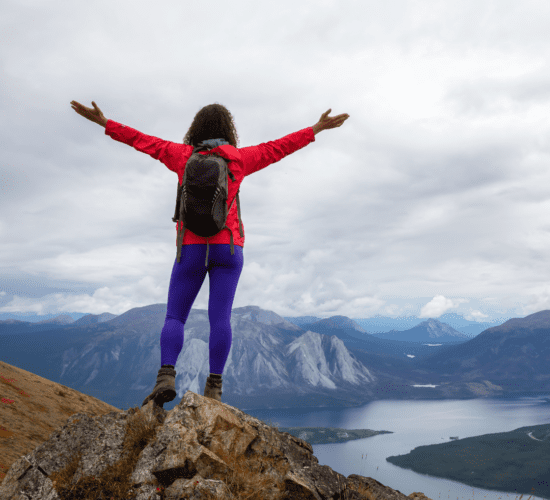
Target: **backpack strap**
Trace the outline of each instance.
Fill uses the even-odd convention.
[[[240,236],[242,237],[244,236],[242,226],[241,215],[239,198],[239,194],[240,188],[236,196],[237,200],[238,213],[239,227]]]
[[[182,225],[182,226],[181,230],[178,226],[178,240],[177,245],[178,249],[177,254],[177,262],[180,263],[181,251],[182,244],[185,231],[185,225],[184,223],[180,221]]]

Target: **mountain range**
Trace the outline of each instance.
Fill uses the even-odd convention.
[[[473,338],[435,319],[429,319],[407,330],[369,333],[355,321],[344,316],[326,318],[285,318],[255,305],[232,309],[231,319],[233,342],[223,374],[223,401],[242,409],[306,406],[355,406],[378,399],[448,399],[544,393],[550,389],[550,311],[541,311],[522,318],[512,318],[500,325],[488,328]],[[166,304],[156,304],[132,309],[118,316],[107,313],[83,316],[75,321],[69,314],[36,323],[12,319],[0,321],[0,349],[2,361],[99,399],[120,409],[139,405],[154,386],[160,363],[160,335],[166,314]],[[209,324],[207,310],[192,309],[186,324],[184,345],[176,365],[176,399],[164,407],[169,410],[176,405],[187,390],[202,394],[209,371]]]
[[[377,315],[367,318],[352,318],[351,320],[367,332],[377,334],[388,332],[392,330],[402,331],[410,329],[419,324],[423,320],[415,316],[407,316],[391,317]],[[101,322],[117,316],[109,313],[94,315],[78,312],[68,312],[61,314],[48,314],[38,315],[34,313],[0,313],[0,322],[7,320],[17,320],[34,324],[54,323],[69,324],[85,316],[96,318]],[[483,322],[468,320],[456,313],[445,313],[437,318],[441,322],[451,326],[462,333],[472,338],[488,328],[499,325],[512,317],[506,316],[491,321]],[[283,318],[299,326],[316,322],[323,319],[315,316],[284,317]]]

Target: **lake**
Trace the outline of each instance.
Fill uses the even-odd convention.
[[[385,434],[338,444],[311,445],[320,465],[327,465],[344,476],[355,474],[370,477],[406,495],[420,491],[433,500],[481,500],[516,499],[521,495],[475,488],[453,481],[423,475],[393,465],[386,461],[386,457],[406,454],[418,446],[450,442],[450,436],[464,438],[509,431],[522,427],[550,423],[550,405],[543,402],[546,395],[509,398],[493,398],[466,400],[425,401],[375,401],[356,408],[302,408],[279,410],[242,410],[266,423],[280,427],[332,427],[348,429],[392,430],[393,434]],[[526,500],[530,495],[524,495],[522,500]]]

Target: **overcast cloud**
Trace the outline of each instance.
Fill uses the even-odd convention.
[[[550,3],[542,1],[359,1],[343,0],[198,2],[129,0],[82,2],[3,1],[0,10],[1,117],[0,214],[0,312],[121,314],[128,309],[167,301],[169,280],[176,255],[174,213],[177,176],[159,161],[105,135],[104,129],[72,111],[71,99],[90,107],[93,99],[107,118],[160,138],[181,143],[196,112],[206,104],[223,103],[233,114],[242,147],[268,142],[315,124],[324,111],[351,116],[342,127],[320,133],[314,143],[244,179],[240,194],[242,218],[245,230],[244,265],[233,306],[257,305],[285,316],[314,315],[365,318],[377,315],[435,317],[454,311],[472,320],[489,321],[504,314],[519,317],[550,308],[550,30]],[[208,308],[208,276],[193,307]]]

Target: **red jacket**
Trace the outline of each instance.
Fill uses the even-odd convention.
[[[315,138],[312,127],[308,127],[297,132],[288,135],[277,140],[238,149],[230,145],[223,145],[210,150],[218,153],[229,161],[228,166],[235,177],[236,181],[228,180],[228,198],[227,203],[229,208],[245,176],[258,171],[313,142]],[[147,135],[112,120],[108,120],[105,129],[105,134],[118,141],[133,147],[137,150],[148,154],[155,159],[159,160],[178,175],[180,186],[182,182],[186,163],[192,153],[194,146],[163,140],[156,137]],[[234,245],[244,246],[244,236],[240,237],[237,207],[236,201],[228,215],[226,224],[233,233]],[[200,237],[186,228],[182,245],[197,244],[207,244],[206,237]],[[230,244],[230,234],[226,228],[208,240],[210,244]],[[174,195],[174,206],[176,200]]]

